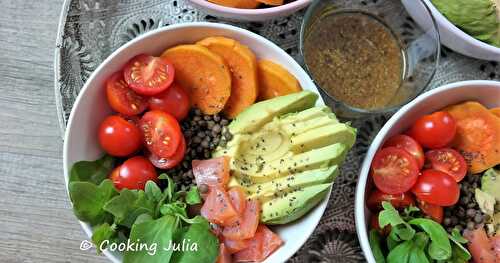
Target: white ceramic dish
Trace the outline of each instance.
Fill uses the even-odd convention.
[[[193,43],[205,37],[212,36],[226,36],[237,40],[251,48],[256,54],[258,58],[265,58],[270,59],[286,67],[299,81],[304,89],[310,90],[319,94],[316,87],[307,74],[294,59],[273,43],[258,35],[243,29],[228,25],[200,22],[178,24],[152,31],[130,42],[117,50],[102,63],[90,77],[81,91],[73,107],[66,130],[63,155],[65,180],[68,184],[69,170],[74,163],[81,160],[94,160],[101,156],[102,152],[97,141],[97,134],[98,126],[105,117],[111,114],[111,110],[107,104],[104,87],[105,80],[125,65],[128,60],[137,55],[143,53],[158,55],[167,48],[181,43]],[[324,199],[318,206],[305,216],[296,222],[279,227],[273,228],[285,242],[283,246],[271,255],[265,262],[283,262],[292,256],[304,243],[316,227],[327,205],[328,198]],[[106,251],[104,253],[112,262],[122,262],[119,254]],[[90,226],[84,222],[80,222],[86,234],[90,237],[92,233]],[[324,105],[321,96],[317,105]]]
[[[457,52],[467,56],[479,59],[500,61],[500,48],[488,44],[476,39],[464,32],[452,23],[443,15],[437,9],[430,0],[423,0],[421,1],[403,1],[407,11],[420,26],[424,28],[431,22],[425,19],[426,10],[422,3],[426,3],[431,11],[437,23],[440,33],[441,41],[444,45]]]
[[[363,251],[369,263],[375,262],[368,240],[367,226],[370,213],[366,207],[365,202],[365,196],[368,176],[372,160],[379,147],[391,136],[401,133],[407,129],[422,115],[431,113],[450,105],[465,101],[472,100],[480,102],[488,107],[500,107],[500,82],[492,81],[465,81],[449,84],[422,94],[413,101],[400,109],[384,126],[380,131],[372,143],[363,162],[356,191],[355,206],[355,214],[357,234]]]
[[[280,17],[287,16],[291,14],[304,8],[312,2],[312,0],[298,0],[279,6],[264,8],[250,9],[246,9],[227,7],[212,3],[206,0],[189,0],[193,5],[199,8],[212,15],[238,21],[261,21],[273,19]]]

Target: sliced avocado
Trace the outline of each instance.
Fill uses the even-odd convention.
[[[267,224],[286,224],[295,220],[303,216],[318,204],[325,196],[328,192],[332,184],[331,182],[327,184],[321,184],[309,186],[293,192],[289,193],[285,196],[273,199],[262,203],[262,207],[261,222]]]
[[[498,171],[493,168],[491,168],[484,173],[482,177],[481,184],[481,190],[495,197],[496,201],[496,202],[500,204],[500,171]]]
[[[284,124],[291,124],[293,123],[306,121],[317,118],[325,116],[335,120],[337,119],[328,106],[317,106],[298,112],[294,112],[279,116],[279,121]]]
[[[301,92],[279,97],[257,103],[251,106],[241,113],[233,120],[229,126],[229,131],[233,134],[254,132],[260,129],[265,124],[271,121],[274,117],[293,112],[303,111],[314,106],[319,95],[310,91],[303,91]]]
[[[291,123],[285,124],[281,123],[281,127],[288,135],[293,136],[299,134],[322,127],[329,125],[339,124],[338,123],[340,122],[336,119],[332,119],[330,115],[325,114],[324,116],[320,116],[312,119],[302,121],[298,121]]]
[[[254,184],[245,188],[249,198],[257,198],[262,202],[277,197],[281,196],[296,189],[302,188],[313,185],[319,184],[332,183],[334,179],[338,176],[339,170],[337,165],[334,165],[327,168],[321,168],[288,175],[269,182],[258,184]]]
[[[325,168],[334,165],[340,164],[345,158],[346,152],[350,149],[341,143],[337,143],[325,147],[286,157],[276,160],[262,166],[262,169],[258,172],[247,173],[243,167],[236,167],[235,175],[249,180],[255,183],[261,183],[270,181],[276,178],[290,174],[318,168]]]
[[[476,188],[475,191],[475,198],[479,206],[479,207],[484,214],[491,216],[493,216],[496,201],[494,197],[490,194],[481,190],[481,189]]]
[[[353,128],[343,123],[339,123],[337,124],[333,124],[314,129],[308,130],[307,132],[301,133],[295,135],[291,137],[292,145],[292,151],[297,152],[302,152],[318,148],[337,143],[341,143],[346,144],[347,148],[351,148],[354,144],[356,139],[356,129]]]

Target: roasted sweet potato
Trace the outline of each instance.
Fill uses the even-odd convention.
[[[208,0],[208,1],[213,3],[216,4],[228,7],[236,7],[240,1],[241,0]]]
[[[258,93],[257,68],[257,61],[255,56],[249,48],[232,39],[221,37],[208,37],[196,43],[206,47],[211,51],[223,58],[229,67],[232,77],[232,84],[231,95],[224,110],[227,117],[232,118],[236,117],[241,112],[248,107],[255,103]]]
[[[500,118],[500,107],[495,108],[489,110],[495,115]]]
[[[198,45],[180,45],[164,51],[162,57],[172,62],[176,70],[175,81],[185,88],[189,95],[194,106],[198,108],[205,114],[216,114],[223,110],[231,94],[231,75],[228,66],[222,58],[205,47]]]
[[[239,8],[248,9],[252,9],[257,8],[260,4],[261,3],[255,0],[207,0],[210,2],[220,5],[228,7]]]
[[[500,163],[500,119],[485,107],[477,102],[466,102],[446,108],[445,111],[449,112],[454,118],[457,124],[457,133],[453,142],[452,146],[460,151],[469,164],[469,171],[474,174],[484,171]]]
[[[302,90],[299,83],[297,79],[285,69],[281,66],[269,60],[260,60],[258,63],[259,92],[259,100],[265,100],[273,98],[279,96],[287,95],[292,93],[299,92]]]
[[[256,0],[258,1],[265,4],[273,6],[277,6],[282,5],[284,4],[284,0]]]

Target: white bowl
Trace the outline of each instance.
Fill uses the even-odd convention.
[[[224,36],[236,39],[253,50],[258,58],[264,58],[272,60],[287,68],[299,81],[303,88],[319,94],[315,85],[307,74],[294,59],[273,43],[258,35],[238,27],[222,24],[200,22],[173,25],[150,32],[137,38],[118,49],[103,62],[90,77],[81,91],[73,107],[66,130],[63,155],[65,180],[67,185],[70,168],[75,162],[83,160],[95,160],[103,154],[97,142],[97,134],[98,126],[105,117],[109,116],[112,112],[107,102],[104,87],[105,81],[115,72],[120,70],[130,58],[142,53],[160,55],[166,48],[183,43],[193,43],[203,38],[211,36]],[[327,205],[328,198],[325,198],[317,207],[297,222],[274,228],[284,241],[284,245],[271,255],[265,262],[282,262],[291,257],[304,243],[316,227]],[[122,262],[119,254],[107,251],[103,252],[112,262]],[[80,222],[85,232],[90,237],[92,233],[91,227],[84,222]],[[321,96],[317,105],[324,105]]]
[[[365,204],[367,180],[372,160],[375,154],[384,142],[390,137],[401,133],[407,129],[422,115],[431,113],[439,110],[447,106],[470,100],[478,101],[488,107],[500,107],[500,82],[492,81],[464,81],[446,85],[422,94],[413,101],[400,109],[384,126],[380,131],[372,143],[363,162],[356,191],[355,206],[355,215],[357,234],[363,251],[368,262],[375,262],[368,240],[368,221],[370,213]]]
[[[435,19],[439,29],[442,44],[457,52],[467,56],[479,59],[500,61],[500,48],[499,48],[476,39],[464,32],[452,23],[434,6],[430,0],[422,0],[428,7],[431,11]],[[424,28],[431,22],[427,19],[425,7],[421,1],[402,1],[407,11],[420,26]]]
[[[296,0],[292,2],[279,6],[265,8],[249,9],[245,9],[228,7],[212,3],[206,0],[189,0],[193,5],[201,9],[207,13],[215,16],[229,19],[239,21],[261,21],[273,19],[280,17],[287,16],[304,8],[312,2],[312,0]]]

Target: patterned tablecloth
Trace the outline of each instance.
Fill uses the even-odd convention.
[[[66,0],[60,24],[60,31],[57,42],[56,63],[56,97],[62,133],[64,131],[73,103],[84,83],[101,62],[116,49],[128,41],[147,31],[177,23],[199,21],[219,22],[233,24],[257,33],[273,41],[301,63],[298,50],[299,32],[304,10],[291,16],[266,22],[237,23],[222,20],[204,13],[195,9],[184,0]],[[390,116],[376,116],[354,121],[353,125],[359,129],[357,143],[348,156],[340,177],[336,180],[329,205],[319,225],[309,240],[289,262],[360,262],[365,261],[357,240],[354,221],[354,197],[359,168],[372,139]],[[497,63],[470,59],[443,47],[440,67],[429,89],[451,82],[474,79],[500,79],[500,71]],[[378,0],[363,0],[369,4],[377,4]]]

